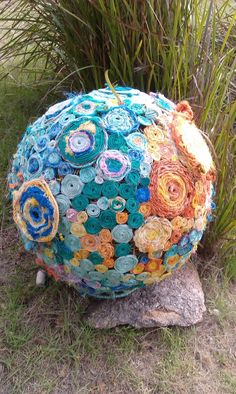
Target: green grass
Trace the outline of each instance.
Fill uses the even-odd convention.
[[[82,393],[104,392],[157,393],[188,393],[198,387],[200,393],[202,387],[207,387],[206,394],[210,393],[209,386],[217,394],[233,392],[235,376],[235,359],[229,350],[234,348],[234,325],[232,317],[235,309],[235,299],[232,294],[223,293],[218,286],[218,302],[214,301],[215,293],[207,301],[208,308],[219,308],[221,318],[209,315],[202,326],[188,329],[172,328],[138,330],[127,327],[121,327],[109,330],[96,330],[87,326],[82,319],[88,301],[80,298],[74,290],[53,281],[49,282],[46,288],[36,288],[35,283],[36,270],[31,259],[26,260],[25,255],[19,256],[19,248],[12,251],[11,245],[4,245],[4,256],[9,259],[11,269],[6,277],[6,284],[1,287],[0,299],[1,309],[0,327],[1,349],[0,362],[4,367],[3,383],[6,388],[5,393],[54,393],[55,389],[76,394],[80,389]],[[14,270],[12,261],[18,261],[19,265]],[[196,351],[201,355],[195,359]]]
[[[4,359],[4,363],[8,371],[7,379],[11,382],[14,392],[23,392],[23,387],[30,385],[34,381],[45,389],[45,392],[51,392],[53,384],[58,384],[61,377],[54,375],[54,369],[61,365],[67,370],[83,369],[85,374],[91,368],[119,374],[122,379],[126,379],[128,385],[134,389],[139,386],[140,390],[144,386],[143,377],[134,377],[135,364],[131,365],[133,358],[141,358],[144,341],[152,346],[153,350],[157,347],[167,352],[166,360],[163,361],[163,371],[174,370],[176,363],[179,364],[179,351],[184,348],[184,333],[179,330],[153,330],[148,336],[148,332],[125,327],[113,330],[97,331],[88,327],[81,322],[81,316],[78,312],[77,305],[81,302],[76,296],[61,287],[58,289],[55,283],[45,290],[36,289],[32,284],[32,276],[27,277],[28,283],[27,290],[16,282],[11,284],[11,290],[6,289],[5,306],[3,319],[4,323],[4,329],[2,335],[2,349],[7,349],[7,355]],[[89,386],[92,387],[91,376]]]
[[[230,374],[225,372],[222,375],[223,386],[226,391],[231,394],[234,394],[236,391],[236,378]]]
[[[2,317],[7,322],[4,328],[4,332],[6,344],[8,347],[14,350],[20,349],[32,338],[35,333],[34,329],[28,326],[27,321],[23,323],[22,318],[23,310],[23,306],[19,302],[19,298],[23,296],[24,292],[24,285],[18,285],[13,289],[9,289],[6,291],[3,309]]]

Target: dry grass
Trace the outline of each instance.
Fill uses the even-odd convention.
[[[2,265],[1,280],[1,306],[2,310],[1,325],[1,367],[3,394],[19,393],[30,394],[54,393],[61,394],[94,393],[111,394],[125,393],[198,394],[203,393],[210,394],[235,393],[236,385],[236,345],[235,340],[236,312],[235,284],[226,291],[214,273],[203,281],[207,298],[207,313],[202,324],[188,329],[173,328],[136,330],[128,327],[100,331],[92,329],[84,324],[82,318],[88,302],[80,298],[77,293],[65,286],[52,282],[45,289],[35,288],[35,277],[36,269],[32,263],[32,258],[19,246],[15,229],[10,224],[3,234],[5,240],[1,256]]]

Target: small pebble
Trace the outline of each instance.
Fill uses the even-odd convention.
[[[45,285],[46,277],[46,273],[44,271],[40,270],[37,272],[36,279],[36,286],[43,286]]]

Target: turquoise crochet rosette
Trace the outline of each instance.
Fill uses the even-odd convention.
[[[134,290],[162,280],[184,264],[196,250],[208,222],[212,220],[215,207],[213,200],[214,194],[215,167],[209,150],[200,131],[194,123],[192,109],[186,101],[176,104],[157,93],[146,94],[136,89],[125,87],[116,87],[116,95],[108,88],[95,90],[87,94],[76,95],[49,108],[47,112],[28,127],[13,158],[11,171],[8,177],[9,190],[12,197],[14,218],[26,250],[32,250],[36,255],[36,263],[57,280],[63,281],[79,290],[81,294],[102,298],[113,298],[125,296]]]

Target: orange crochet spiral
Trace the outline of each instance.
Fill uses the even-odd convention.
[[[182,214],[183,212],[190,204],[194,195],[194,182],[191,174],[189,173],[187,168],[178,161],[170,161],[163,159],[158,162],[154,162],[153,165],[150,177],[151,181],[150,185],[152,209],[153,213],[161,217],[172,218]]]

